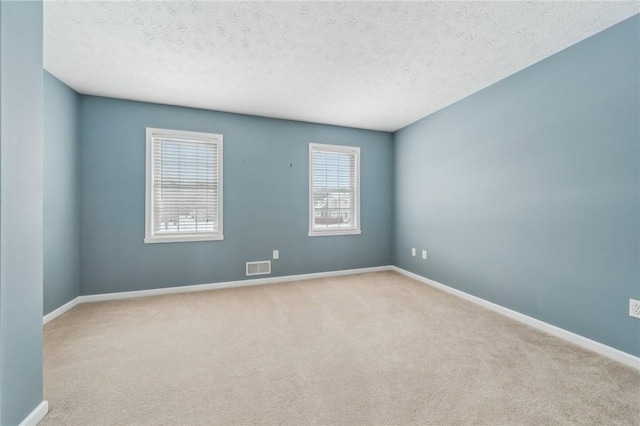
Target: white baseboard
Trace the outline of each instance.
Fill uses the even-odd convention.
[[[43,325],[46,324],[56,318],[63,314],[75,306],[79,303],[78,296],[72,300],[61,306],[43,317]]]
[[[186,286],[102,294],[80,296],[43,317],[44,324],[58,317],[78,304],[143,297],[231,288],[279,283],[349,275],[393,270],[401,274],[496,312],[520,322],[629,366],[640,370],[640,357],[635,356],[542,321],[536,319],[456,289],[395,266],[384,266],[325,272],[243,280],[215,283],[191,285]]]
[[[469,294],[395,266],[392,266],[391,269],[401,274],[481,306],[547,333],[609,358],[636,369],[640,369],[640,357],[635,356],[603,344],[566,330],[531,317]]]
[[[38,425],[47,414],[48,412],[48,401],[42,401],[18,426],[34,426]]]
[[[325,272],[283,276],[214,283],[193,285],[136,291],[132,291],[79,296],[75,299],[76,303],[88,303],[131,298],[154,296],[170,294],[194,292],[219,289],[261,285],[297,281],[340,276],[385,271],[393,270],[391,265],[383,266]]]

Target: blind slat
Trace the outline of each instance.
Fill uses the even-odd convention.
[[[340,147],[339,151],[331,151],[331,147],[325,148],[312,147],[311,159],[312,167],[312,219],[311,230],[316,231],[347,230],[359,230],[359,217],[358,170],[359,152],[356,148],[351,150]]]

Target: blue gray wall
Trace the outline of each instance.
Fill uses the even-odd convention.
[[[79,215],[78,192],[78,157],[79,153],[78,134],[78,113],[79,95],[52,75],[45,71],[44,76],[44,295],[44,315],[79,296]]]
[[[277,276],[386,265],[391,264],[393,135],[386,133],[201,110],[88,96],[80,96],[80,277],[82,294],[106,293],[245,279],[245,261],[270,260],[273,249],[280,249],[280,259],[272,262],[272,276]],[[145,127],[219,133],[224,134],[224,241],[153,244],[144,244],[145,198]],[[308,237],[308,146],[309,142],[361,146],[362,235]]]
[[[635,16],[395,133],[395,262],[397,266],[635,355],[640,355],[640,321],[628,316],[628,299],[640,297],[639,244],[640,226],[640,153],[639,16]],[[410,255],[411,248],[427,249],[430,257],[425,261]]]
[[[281,250],[281,259],[272,262],[275,276],[390,264],[392,240],[395,265],[636,355],[640,355],[640,322],[628,316],[628,298],[640,298],[640,257],[639,130],[640,102],[638,42],[640,17],[636,16],[395,133],[394,137],[384,133],[86,96],[75,97],[50,76],[45,79],[45,112],[53,117],[44,130],[59,144],[67,153],[45,161],[45,172],[62,169],[70,157],[72,125],[68,117],[79,101],[80,155],[78,166],[45,186],[45,220],[64,223],[65,252],[57,254],[45,237],[47,278],[45,313],[73,297],[73,252],[72,202],[56,206],[53,200],[58,189],[72,200],[71,182],[79,176],[80,272],[82,295],[244,279],[244,261],[268,259],[273,248]],[[225,136],[225,241],[144,245],[144,127],[157,127],[221,133]],[[307,237],[308,141],[362,146],[362,236]],[[430,251],[427,262],[410,256],[411,247]],[[60,269],[49,261],[60,255],[68,262]]]
[[[43,197],[42,181],[43,175],[42,104],[43,90],[42,81],[43,27],[41,2],[1,2],[0,3],[0,424],[9,426],[19,424],[43,399],[42,365]]]

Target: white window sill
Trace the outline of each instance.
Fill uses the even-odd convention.
[[[144,239],[144,244],[157,243],[164,243],[187,242],[210,241],[218,241],[224,239],[223,235],[181,235],[177,236],[166,236],[148,237]]]
[[[340,231],[336,230],[332,230],[328,231],[309,231],[308,236],[314,236],[312,237],[319,236],[328,236],[349,235],[357,235],[361,234],[361,230],[344,230]]]

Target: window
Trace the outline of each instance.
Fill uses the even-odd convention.
[[[360,172],[359,168],[360,156],[360,148],[356,147],[314,144],[310,144],[309,151],[310,184],[309,217],[309,236],[317,236],[354,234],[360,234]]]
[[[223,240],[222,174],[223,135],[148,128],[146,134],[146,222],[145,243],[181,242],[190,241]]]

